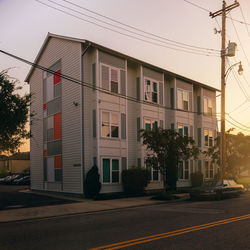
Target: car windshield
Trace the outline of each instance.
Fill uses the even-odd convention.
[[[203,185],[205,187],[209,187],[216,186],[217,182],[215,181],[206,181],[208,182],[204,182]]]

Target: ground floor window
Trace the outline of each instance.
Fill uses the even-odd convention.
[[[105,183],[119,183],[120,181],[120,174],[119,159],[103,158],[102,161],[102,182]]]
[[[188,180],[189,178],[189,171],[190,173],[189,165],[189,161],[180,161],[178,165],[178,177],[179,179],[183,179]]]
[[[205,171],[204,175],[205,173],[205,178],[208,179],[213,179],[214,177],[214,164],[212,163],[213,162],[205,161]]]

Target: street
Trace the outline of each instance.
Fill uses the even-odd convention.
[[[187,201],[118,210],[85,214],[18,222],[2,223],[0,228],[1,242],[1,249],[86,249],[103,247],[99,249],[118,249],[122,248],[131,249],[250,249],[250,198],[249,194],[244,194],[240,198],[226,199],[219,201],[201,201],[193,202]],[[213,223],[208,227],[203,224]]]

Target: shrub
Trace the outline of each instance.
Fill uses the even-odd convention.
[[[203,181],[203,174],[200,172],[194,172],[196,173],[191,173],[191,183],[193,187],[198,187],[202,185]]]
[[[140,168],[130,168],[132,169],[124,170],[123,169],[122,176],[122,181],[124,192],[130,194],[139,194],[144,192],[144,188],[147,186],[150,181],[150,173],[148,170]]]
[[[99,194],[101,188],[101,184],[99,179],[100,177],[97,166],[93,166],[88,172],[86,178],[84,182],[84,193],[86,198],[93,198]]]
[[[11,174],[8,170],[4,169],[1,169],[3,170],[0,170],[0,178],[3,178]]]

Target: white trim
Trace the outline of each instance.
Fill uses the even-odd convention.
[[[160,81],[158,80],[156,80],[152,78],[144,76],[143,79],[143,99],[141,99],[145,102],[147,102],[155,104],[159,104],[159,85]],[[150,86],[151,100],[145,100],[145,83],[146,81],[150,81]],[[153,91],[153,83],[157,83],[157,102],[154,102],[152,99],[152,93],[156,93],[154,92]],[[164,85],[163,88],[164,90]]]
[[[109,80],[108,78],[109,84],[109,89],[106,91],[110,91],[112,93],[116,93],[111,91],[111,71],[112,69],[117,71],[118,73],[118,93],[115,94],[121,94],[121,88],[120,84],[121,86],[120,77],[120,71],[121,69],[117,67],[112,66],[104,63],[100,63],[100,68],[99,66],[100,72],[100,76],[101,76],[100,80],[101,86],[100,86],[104,91],[105,89],[103,88],[102,79],[102,66],[104,66],[108,68],[109,72]]]
[[[108,110],[102,109],[100,111],[101,119],[101,123],[97,125],[100,127],[100,132],[101,138],[110,139],[121,139],[121,113]],[[102,118],[103,112],[109,113],[109,124],[110,132],[110,136],[108,137],[102,135],[102,120],[103,120]],[[118,137],[113,137],[111,136],[112,130],[111,132],[112,120],[112,114],[117,115],[118,117]]]
[[[102,156],[100,157],[101,163],[100,175],[101,177],[101,183],[104,185],[108,184],[109,185],[114,185],[121,184],[121,157],[114,157],[106,156]],[[110,161],[110,182],[103,182],[103,159],[109,159]],[[112,182],[112,160],[118,160],[119,164],[119,182]]]

